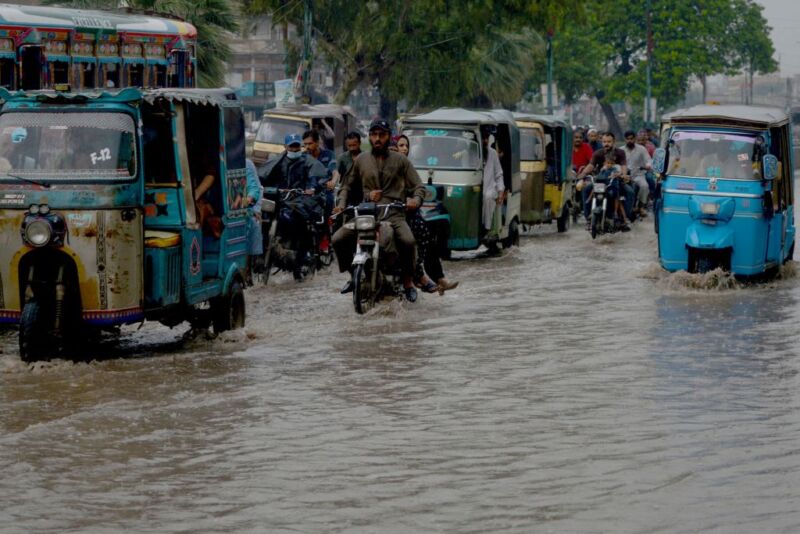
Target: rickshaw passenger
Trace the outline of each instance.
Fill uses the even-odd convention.
[[[482,134],[484,166],[483,175],[483,202],[482,217],[483,227],[487,235],[496,239],[499,237],[500,226],[499,219],[500,212],[499,208],[503,203],[505,196],[505,184],[502,166],[497,151],[491,147],[490,137],[493,137],[488,129],[483,129]]]
[[[198,184],[195,180],[194,187],[194,195],[199,221],[204,233],[212,236],[216,239],[220,238],[222,234],[222,222],[220,217],[216,215],[211,201],[212,187],[216,181],[216,171],[213,165],[204,160],[202,165],[198,166],[203,176]],[[193,178],[196,176],[193,172]]]

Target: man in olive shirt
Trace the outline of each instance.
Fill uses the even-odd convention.
[[[405,156],[388,150],[391,132],[391,128],[386,120],[376,119],[370,124],[369,135],[372,151],[358,156],[353,165],[350,180],[344,180],[337,201],[335,213],[340,212],[347,206],[349,193],[356,188],[361,188],[365,199],[378,203],[403,202],[408,210],[418,209],[423,203],[425,188],[413,166]],[[406,220],[405,213],[397,209],[390,209],[384,220],[391,224],[393,230],[403,274],[406,298],[411,302],[415,302],[417,295],[413,283],[415,240]],[[332,243],[335,250],[341,272],[349,271],[355,251],[356,230],[343,226],[334,234]],[[352,281],[348,281],[341,293],[352,292]]]

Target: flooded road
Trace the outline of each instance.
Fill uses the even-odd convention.
[[[181,340],[184,330],[151,325],[125,331],[122,349],[108,349],[113,358],[87,364],[55,362],[29,368],[18,360],[15,335],[3,337],[0,361],[0,530],[11,532],[89,531],[230,532],[687,532],[797,532],[800,528],[800,283],[791,264],[786,278],[751,287],[701,281],[659,271],[650,219],[630,232],[592,241],[581,226],[559,236],[551,226],[536,230],[517,249],[499,258],[450,262],[445,268],[462,286],[443,297],[424,295],[416,305],[389,303],[363,318],[355,315],[349,298],[337,294],[344,279],[330,270],[299,286],[285,276],[247,294],[248,327],[213,340]]]

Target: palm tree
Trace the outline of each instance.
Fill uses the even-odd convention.
[[[237,31],[238,25],[232,2],[225,0],[45,0],[46,3],[78,8],[113,10],[123,8],[141,9],[162,13],[166,16],[174,16],[187,21],[196,27],[198,34],[198,48],[197,53],[199,85],[207,87],[222,86],[226,69],[226,62],[231,58],[231,50],[226,41],[226,33]]]

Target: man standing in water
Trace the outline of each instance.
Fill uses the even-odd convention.
[[[372,148],[371,152],[359,154],[353,166],[350,180],[343,181],[334,212],[339,213],[347,206],[350,192],[357,188],[361,188],[365,199],[378,203],[404,202],[408,211],[418,209],[423,203],[425,190],[415,169],[408,159],[398,153],[389,150],[391,128],[388,122],[382,119],[376,119],[370,124],[369,137]],[[415,240],[402,211],[390,210],[385,219],[392,225],[402,271],[405,296],[411,302],[416,301],[417,293],[413,283],[415,259]],[[343,225],[333,236],[333,245],[341,272],[349,271],[355,251],[356,231]],[[352,281],[348,281],[341,293],[347,293],[353,290]],[[407,198],[407,193],[411,193],[411,198]]]
[[[497,252],[497,243],[500,231],[502,212],[501,207],[505,199],[505,186],[503,170],[498,152],[490,146],[491,131],[483,127],[482,134],[484,166],[483,175],[483,198],[482,221],[485,232],[485,243],[490,252]]]

